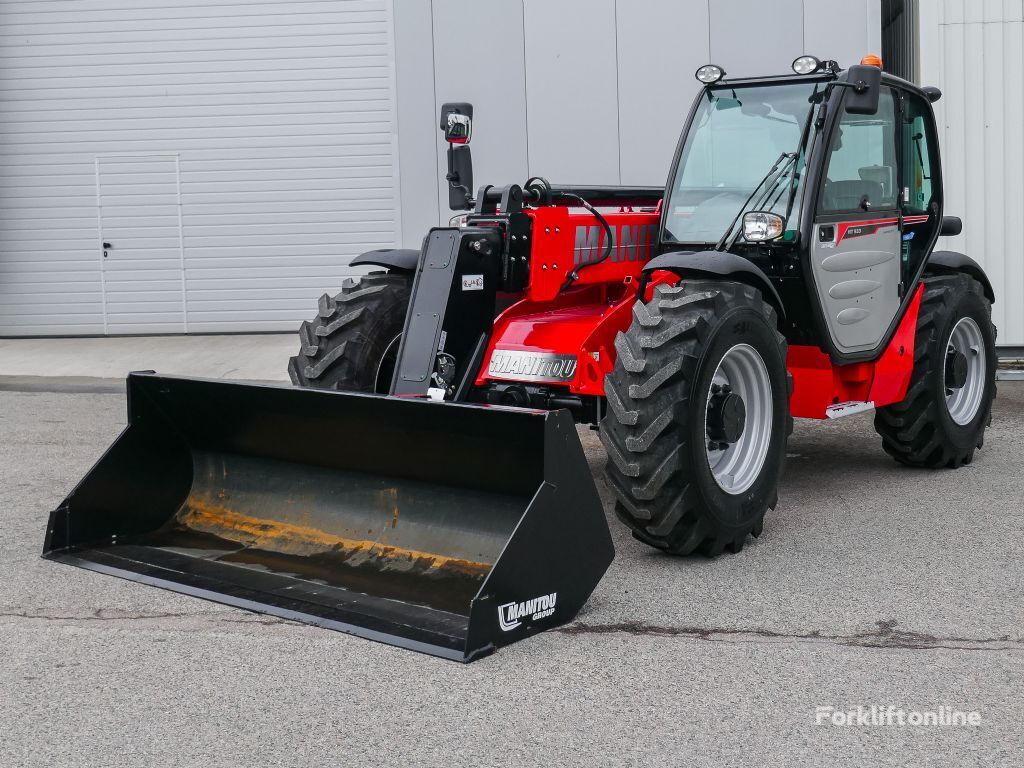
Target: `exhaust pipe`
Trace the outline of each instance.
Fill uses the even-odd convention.
[[[574,619],[611,562],[613,549],[605,517],[569,413],[441,403],[417,399],[135,374],[128,375],[128,426],[84,479],[49,517],[43,557],[282,618],[305,622],[459,661],[472,661],[502,646]]]

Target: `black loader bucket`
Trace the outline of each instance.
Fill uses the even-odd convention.
[[[458,405],[414,399],[167,377],[145,373],[128,376],[128,427],[49,519],[43,557],[236,606],[331,628],[464,662],[574,618],[614,557],[604,514],[569,413]]]

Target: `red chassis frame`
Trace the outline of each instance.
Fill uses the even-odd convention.
[[[524,295],[496,318],[485,361],[476,379],[477,386],[516,380],[514,376],[490,375],[489,362],[496,349],[577,355],[577,367],[568,390],[577,395],[603,396],[604,376],[612,370],[615,359],[614,337],[629,327],[643,265],[650,258],[655,244],[660,213],[656,210],[634,210],[628,207],[603,214],[614,232],[616,245],[609,260],[582,270],[571,291],[561,291],[571,268],[600,257],[604,244],[604,230],[590,213],[562,206],[548,206],[524,211],[532,220],[530,283]],[[876,361],[835,366],[826,353],[816,346],[790,345],[786,364],[794,380],[789,409],[794,417],[822,419],[868,403],[881,407],[904,399],[912,371],[915,330],[923,287],[919,287],[888,346]],[[672,273],[655,273],[652,284],[678,281]],[[550,382],[563,387],[565,382]]]

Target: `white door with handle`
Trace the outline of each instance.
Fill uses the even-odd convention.
[[[104,321],[105,332],[109,334],[187,333],[186,285],[181,220],[179,164],[177,154],[136,156],[101,156],[96,158],[96,183],[99,232],[98,253],[101,263]]]

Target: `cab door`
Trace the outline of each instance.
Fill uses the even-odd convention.
[[[900,181],[897,148],[897,102],[892,88],[882,87],[878,111],[872,115],[850,114],[844,108],[831,136],[813,224],[810,250],[811,272],[827,330],[835,349],[844,355],[876,349],[899,310],[903,267],[901,257]]]
[[[942,216],[942,189],[936,130],[931,104],[922,96],[909,90],[898,90],[901,101],[900,118],[901,163],[902,243],[902,277],[906,293],[912,289],[937,238]]]

